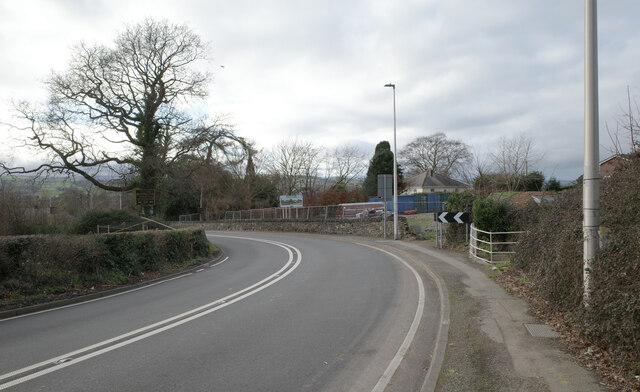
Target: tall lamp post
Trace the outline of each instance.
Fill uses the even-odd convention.
[[[585,306],[589,306],[589,298],[591,293],[590,274],[592,263],[596,260],[599,243],[600,207],[600,196],[599,187],[600,183],[599,160],[599,128],[598,87],[597,24],[597,0],[585,0],[585,128],[584,132],[585,140],[584,174],[583,179],[583,228],[584,236],[583,259],[583,301]]]
[[[383,87],[391,87],[393,90],[393,103],[394,125],[393,152],[393,192],[394,214],[394,240],[398,240],[398,195],[397,197],[398,187],[397,162],[396,157],[396,114],[395,91],[395,84],[388,83]]]

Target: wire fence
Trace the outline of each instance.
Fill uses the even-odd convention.
[[[225,212],[219,219],[226,220],[323,220],[348,219],[363,219],[383,216],[386,210],[387,216],[392,216],[394,208],[392,201],[387,201],[385,206],[385,202],[381,201],[369,201],[371,202],[353,203],[347,203],[336,205],[319,206],[297,207],[278,207],[257,209],[230,211]],[[398,202],[398,210],[400,215],[413,215],[429,211],[442,211],[446,204],[443,202],[426,202],[418,203],[413,202],[409,203],[403,202]],[[184,215],[180,217],[180,221],[199,220],[190,215]]]
[[[231,220],[320,220],[353,219],[381,216],[385,213],[392,216],[395,209],[393,199],[384,200],[373,196],[368,202],[352,203],[346,203],[334,205],[297,207],[277,207],[241,210],[227,211],[221,214],[208,213],[204,214],[185,214],[179,216],[179,222],[185,222]],[[404,195],[398,196],[397,208],[400,215],[410,215],[446,211],[446,202],[450,194],[442,193],[435,194],[422,194],[406,196]]]
[[[384,203],[355,203],[348,205],[335,205],[321,206],[299,207],[281,207],[257,209],[234,211],[226,211],[223,218],[225,220],[322,220],[349,219],[353,219],[382,216],[384,209]]]

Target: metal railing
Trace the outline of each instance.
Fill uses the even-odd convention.
[[[520,242],[518,241],[498,241],[495,239],[509,239],[527,232],[525,231],[499,232],[491,232],[478,229],[472,224],[470,228],[469,241],[469,255],[474,258],[492,264],[496,262],[504,262],[510,260],[510,255],[516,253],[511,249]]]
[[[179,222],[185,222],[200,221],[201,219],[201,214],[197,213],[193,214],[179,215]]]
[[[123,232],[137,231],[158,230],[174,230],[176,229],[163,223],[150,219],[143,217],[139,217],[143,220],[142,222],[132,223],[121,225],[97,225],[97,234],[105,234]]]

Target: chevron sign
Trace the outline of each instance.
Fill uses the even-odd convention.
[[[447,223],[470,223],[470,217],[468,213],[464,212],[442,212],[440,213],[436,213],[436,220],[440,222]]]

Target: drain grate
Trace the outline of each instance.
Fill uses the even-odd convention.
[[[547,325],[541,324],[524,324],[525,327],[530,334],[530,335],[534,337],[556,338],[560,336]]]

